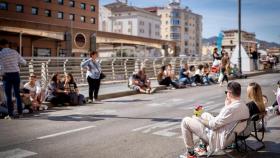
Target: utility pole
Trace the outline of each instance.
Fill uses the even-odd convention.
[[[238,58],[239,66],[239,71],[241,75],[242,73],[242,67],[241,52],[241,0],[238,0],[238,56],[239,54]]]

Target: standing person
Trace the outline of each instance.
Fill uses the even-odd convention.
[[[216,48],[214,48],[213,53],[213,61],[216,60],[221,60],[221,57],[218,53],[218,49]]]
[[[254,66],[254,70],[256,70],[257,72],[258,68],[258,54],[256,50],[252,48],[251,47],[250,52],[252,56]]]
[[[3,83],[7,100],[8,111],[8,115],[5,119],[12,119],[14,116],[14,109],[12,101],[12,87],[13,89],[16,100],[17,108],[19,116],[22,116],[22,112],[23,108],[22,107],[22,103],[20,95],[20,83],[19,64],[27,65],[26,64],[26,62],[22,57],[16,50],[12,49],[9,48],[9,44],[7,40],[2,40],[1,39],[0,44],[3,48],[0,53],[0,64],[3,69]]]
[[[85,61],[81,63],[81,67],[83,68],[87,68],[87,72],[86,75],[89,87],[89,98],[88,103],[92,103],[97,101],[98,99],[98,94],[100,86],[101,80],[100,78],[101,72],[102,71],[100,62],[97,60],[98,56],[98,52],[96,51],[92,51],[90,54],[90,58]],[[94,92],[94,97],[93,95]]]
[[[221,72],[220,73],[219,80],[220,86],[222,86],[224,81],[226,80],[227,83],[228,81],[228,76],[227,76],[229,69],[230,61],[227,51],[226,53],[225,51],[224,56],[221,61],[220,68]]]
[[[184,141],[187,152],[181,157],[190,158],[196,158],[196,155],[203,152],[205,153],[207,145],[209,145],[210,152],[214,151],[218,151],[219,149],[223,149],[229,145],[229,143],[233,142],[235,137],[234,133],[227,135],[235,126],[234,131],[238,134],[246,128],[246,122],[241,122],[236,128],[235,125],[238,121],[249,118],[249,111],[246,105],[242,102],[240,97],[241,95],[241,85],[236,82],[230,82],[227,86],[225,105],[221,110],[218,115],[215,117],[205,111],[200,117],[196,116],[190,117],[186,117],[182,120],[181,124],[181,128]],[[204,144],[201,145],[199,149],[195,150],[194,145],[193,134],[197,135],[201,139]]]

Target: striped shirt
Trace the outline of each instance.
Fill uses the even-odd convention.
[[[93,79],[100,79],[101,70],[101,66],[99,62],[95,60],[94,62],[91,58],[89,59],[88,59],[85,61],[81,63],[81,67],[83,68],[87,68],[86,78],[87,77],[89,77]]]
[[[19,63],[20,64],[26,65],[26,62],[22,57],[16,50],[8,48],[5,48],[0,51],[0,62],[1,68],[3,73],[7,73],[18,72],[20,71],[19,67]]]

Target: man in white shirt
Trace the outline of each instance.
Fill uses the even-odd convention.
[[[225,105],[221,110],[219,114],[215,117],[208,113],[203,113],[200,118],[195,116],[191,117],[185,117],[181,124],[181,128],[184,141],[187,151],[184,156],[187,158],[195,158],[196,154],[194,150],[193,134],[197,135],[205,144],[204,148],[206,152],[206,144],[208,144],[210,151],[216,151],[220,149],[223,149],[233,141],[234,135],[230,133],[230,131],[238,121],[249,118],[249,111],[246,105],[240,100],[241,90],[241,85],[236,82],[230,82],[227,87]],[[241,123],[235,128],[235,132],[239,133],[246,128],[246,123]]]

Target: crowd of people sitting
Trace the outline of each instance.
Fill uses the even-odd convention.
[[[20,96],[22,104],[23,113],[31,113],[40,111],[49,109],[48,108],[47,104],[43,104],[43,102],[49,102],[54,106],[59,106],[80,105],[85,104],[85,99],[84,95],[80,94],[79,95],[79,90],[75,81],[71,73],[68,73],[63,76],[57,73],[52,76],[51,80],[46,89],[47,90],[43,90],[40,84],[37,80],[37,79],[36,75],[32,74],[29,77],[29,81],[23,85],[20,86]],[[5,111],[7,112],[8,111],[4,109],[3,105],[1,111]]]

